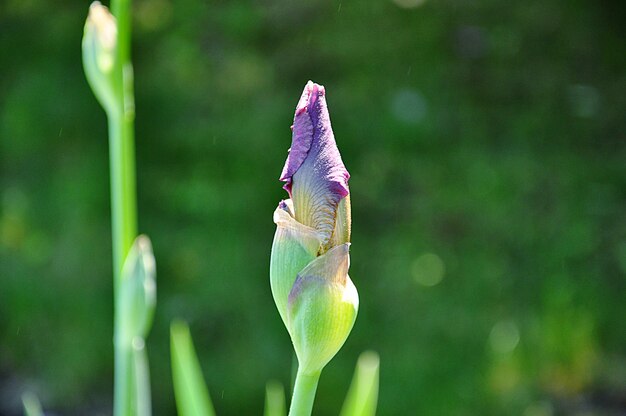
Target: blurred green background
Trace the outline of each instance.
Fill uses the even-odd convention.
[[[273,378],[289,385],[292,349],[271,297],[268,274],[273,209],[285,194],[278,180],[291,139],[289,127],[303,86],[309,78],[325,86],[335,134],[351,179],[353,214],[352,276],[361,297],[360,314],[350,339],[322,375],[314,414],[335,415],[339,411],[359,353],[370,348],[381,354],[380,415],[626,415],[626,7],[624,1],[544,0],[509,2],[492,0],[268,1],[135,0],[133,53],[136,79],[139,228],[153,240],[158,270],[158,303],[154,326],[148,341],[155,415],[175,414],[169,359],[168,327],[173,317],[188,319],[217,412],[222,415],[261,414],[265,382]],[[21,415],[19,396],[24,389],[37,392],[45,408],[58,415],[110,414],[112,389],[112,291],[106,120],[84,78],[79,50],[88,1],[3,0],[0,5],[0,415]]]

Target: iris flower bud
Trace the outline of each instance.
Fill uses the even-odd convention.
[[[347,338],[355,321],[358,309],[358,293],[348,274],[351,223],[348,181],[349,175],[341,159],[332,130],[323,87],[309,81],[305,87],[295,112],[291,148],[280,178],[291,198],[281,202],[274,213],[274,221],[277,226],[271,253],[270,280],[273,296],[281,317],[291,337],[302,372],[306,374],[318,373],[339,350]]]
[[[117,45],[117,24],[115,18],[106,7],[96,1],[91,4],[85,25],[82,44],[83,64],[87,79],[96,97],[107,112],[113,110],[115,103],[115,91],[113,74]]]
[[[156,266],[151,243],[148,237],[140,234],[135,240],[128,254],[123,267],[122,276],[122,281],[119,295],[121,316],[123,317],[121,334],[123,338],[117,341],[130,345],[136,339],[145,339],[151,328],[156,304]]]

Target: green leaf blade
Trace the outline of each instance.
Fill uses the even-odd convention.
[[[24,411],[25,416],[44,416],[43,410],[41,405],[37,397],[34,393],[28,392],[22,393],[22,400]]]
[[[378,396],[380,359],[377,353],[370,351],[366,351],[360,355],[352,382],[341,412],[339,416],[374,416],[376,412]]]
[[[266,396],[265,409],[264,416],[285,416],[286,412],[285,392],[282,384],[276,381],[269,381],[266,386]]]
[[[171,347],[172,371],[177,409],[180,416],[214,416],[215,412],[204,380],[199,362],[193,344],[189,329],[186,323],[179,321],[174,321],[171,326]]]

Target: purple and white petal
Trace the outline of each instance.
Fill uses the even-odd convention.
[[[309,81],[305,87],[295,111],[291,149],[281,175],[280,179],[286,182],[284,188],[289,192],[294,205],[294,213],[296,220],[319,231],[323,237],[323,245],[327,249],[335,230],[339,202],[349,194],[348,181],[350,176],[344,165],[335,141],[326,102],[324,87]]]

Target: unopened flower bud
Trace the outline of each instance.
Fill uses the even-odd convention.
[[[148,335],[152,322],[156,305],[156,266],[151,244],[149,238],[144,235],[140,235],[136,239],[127,256],[123,266],[121,283],[119,289],[119,298],[123,329],[123,339],[118,341],[129,344],[138,339],[143,339]]]
[[[115,84],[113,74],[116,59],[117,39],[117,24],[115,18],[106,7],[96,1],[91,4],[85,25],[82,46],[83,64],[87,79],[96,97],[104,108],[108,111],[114,109],[115,97]]]
[[[285,187],[291,198],[281,202],[274,213],[274,221],[277,225],[271,254],[270,281],[275,303],[291,337],[299,362],[301,371],[308,373],[319,372],[339,350],[349,335],[357,315],[358,305],[358,293],[348,275],[351,223],[349,189],[348,184],[349,174],[343,163],[335,142],[325,98],[325,88],[310,81],[306,86],[297,106],[294,118],[292,145],[280,179],[286,182]]]

